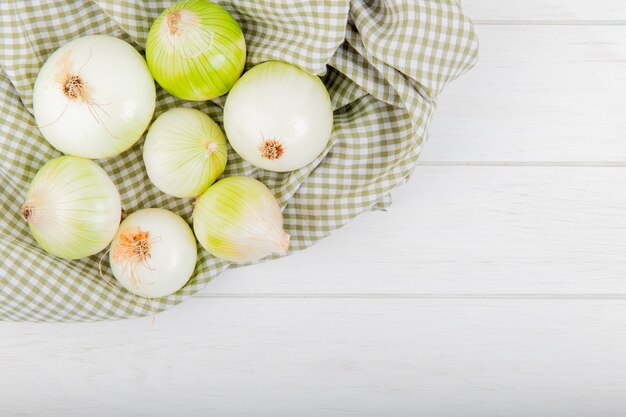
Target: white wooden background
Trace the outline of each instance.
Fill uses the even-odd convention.
[[[94,324],[42,324],[0,323],[0,416],[317,416],[460,416],[465,417],[626,416],[626,1],[616,0],[464,0],[465,11],[476,20],[482,50],[479,65],[445,92],[420,164],[410,182],[395,193],[391,212],[366,214],[311,249],[288,258],[225,273],[196,298],[158,317],[153,326],[150,319]]]

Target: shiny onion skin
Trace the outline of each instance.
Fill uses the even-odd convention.
[[[143,157],[148,175],[152,183],[163,192],[181,198],[198,196],[208,188],[224,171],[227,161],[227,145],[226,140],[219,126],[207,115],[197,110],[188,108],[175,108],[169,110],[158,117],[149,129],[144,146]]]
[[[234,150],[244,159],[256,166],[270,171],[285,172],[301,168],[311,163],[321,154],[328,144],[333,129],[333,108],[328,92],[319,77],[312,75],[293,65],[277,61],[268,61],[252,68],[240,78],[230,92],[224,106],[224,127],[227,138]]]
[[[117,38],[100,34],[78,38],[63,45],[50,56],[42,67],[35,82],[33,96],[34,117],[43,136],[50,144],[63,153],[93,159],[107,158],[118,154],[128,149],[137,142],[147,127],[154,113],[156,96],[155,83],[142,56],[129,44]]]
[[[225,178],[217,182],[197,199],[193,215],[193,226],[196,237],[202,246],[212,255],[233,262],[248,262],[258,260],[273,253],[285,254],[288,249],[291,237],[283,230],[283,218],[279,204],[272,192],[261,182],[250,177],[236,176]]]
[[[189,101],[205,101],[221,96],[229,91],[244,69],[246,54],[246,47],[243,33],[238,24],[226,10],[217,4],[207,0],[187,0],[175,4],[167,9],[157,17],[149,32],[146,47],[146,56],[149,68],[157,82],[172,95]]]
[[[72,156],[62,156],[49,161],[36,174],[27,193],[26,200],[21,209],[22,216],[28,223],[33,237],[46,252],[59,257],[69,259],[77,259],[96,254],[105,248],[111,241],[117,231],[121,215],[121,203],[119,194],[114,184],[103,169],[94,162],[90,160]]]
[[[197,250],[195,238],[190,227],[180,216],[167,210],[156,208],[148,208],[131,213],[121,224],[109,250],[109,258],[112,271],[119,283],[134,294],[147,298],[157,298],[173,294],[185,285],[190,278],[195,268],[197,257]]]

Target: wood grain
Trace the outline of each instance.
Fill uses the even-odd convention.
[[[605,23],[614,24],[626,21],[626,9],[622,0],[510,0],[503,1],[488,0],[462,0],[461,3],[466,14],[479,21],[485,21],[533,22],[543,22],[553,24],[566,24],[577,23],[592,24]]]
[[[381,416],[484,417],[623,416],[626,381],[626,305],[620,301],[487,300],[370,300],[194,299],[172,311],[159,315],[154,326],[147,320],[74,325],[36,325],[3,323],[0,327],[0,414],[73,417],[121,415],[161,417],[177,415],[254,416]]]
[[[518,26],[479,26],[478,31],[481,44],[480,59],[475,69],[451,85],[442,95],[421,160],[425,163],[462,161],[483,162],[573,162],[626,165],[626,31],[626,27]]]
[[[368,294],[491,294],[626,294],[626,255],[626,193],[621,191],[626,183],[626,168],[500,167],[432,167],[420,166],[410,181],[394,194],[394,204],[388,213],[368,213],[310,249],[287,258],[225,272],[205,289],[203,294]]]
[[[0,323],[0,417],[95,416],[288,416],[343,417],[347,416],[432,417],[623,417],[626,413],[626,255],[626,93],[626,2],[622,0],[463,0],[465,11],[475,19],[481,42],[479,66],[444,92],[419,166],[409,183],[394,193],[395,203],[389,213],[368,213],[306,251],[288,258],[225,272],[199,296],[155,318],[118,322],[67,325],[59,324]]]

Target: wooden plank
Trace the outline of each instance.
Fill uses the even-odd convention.
[[[483,26],[478,28],[481,45],[481,53],[478,64],[474,69],[451,85],[442,95],[431,128],[430,140],[425,146],[422,161],[448,161],[578,162],[615,163],[626,164],[626,54],[626,27]]]
[[[490,300],[357,300],[196,299],[158,317],[154,326],[147,320],[75,325],[39,325],[3,323],[0,327],[0,414],[4,416],[46,416],[125,415],[142,416],[205,415],[228,416],[256,415],[279,416],[402,416],[463,417],[623,416],[626,411],[626,305],[619,301]]]
[[[626,179],[626,168],[498,167],[422,167],[417,168],[412,179],[394,194],[394,204],[388,213],[367,213],[333,235],[305,251],[286,258],[228,271],[209,284],[202,294],[356,294],[429,294],[442,295],[465,294],[626,294],[626,255],[626,193],[622,192]]]
[[[524,0],[495,1],[491,0],[462,0],[462,5],[465,13],[477,20],[502,21],[549,21],[553,22],[574,21],[583,21],[587,23],[599,22],[600,23],[626,20],[626,3],[621,0]]]

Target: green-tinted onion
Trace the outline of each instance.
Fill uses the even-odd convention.
[[[143,157],[149,177],[155,186],[164,192],[177,197],[194,197],[199,195],[207,189],[224,171],[227,160],[227,146],[225,138],[219,126],[207,115],[197,110],[188,108],[174,108],[159,116],[150,128],[145,141]]]
[[[112,240],[120,223],[121,211],[121,203],[119,194],[114,184],[103,169],[94,162],[90,160],[72,156],[62,156],[49,161],[38,171],[27,192],[26,201],[21,208],[22,217],[28,222],[32,235],[43,249],[53,255],[64,258],[77,259],[92,255],[104,249]]]
[[[245,40],[241,29],[238,24],[228,12],[217,4],[207,0],[187,0],[175,4],[159,15],[153,24],[148,35],[146,53],[148,65],[154,77],[163,88],[176,97],[194,101],[205,101],[222,95],[229,91],[242,72],[245,64],[246,52]]]
[[[289,247],[290,237],[283,229],[283,217],[278,202],[270,190],[260,181],[247,177],[228,177],[217,182],[198,198],[193,214],[193,226],[196,237],[202,246],[215,256],[234,262],[246,262],[258,260],[273,253],[285,253]]]

